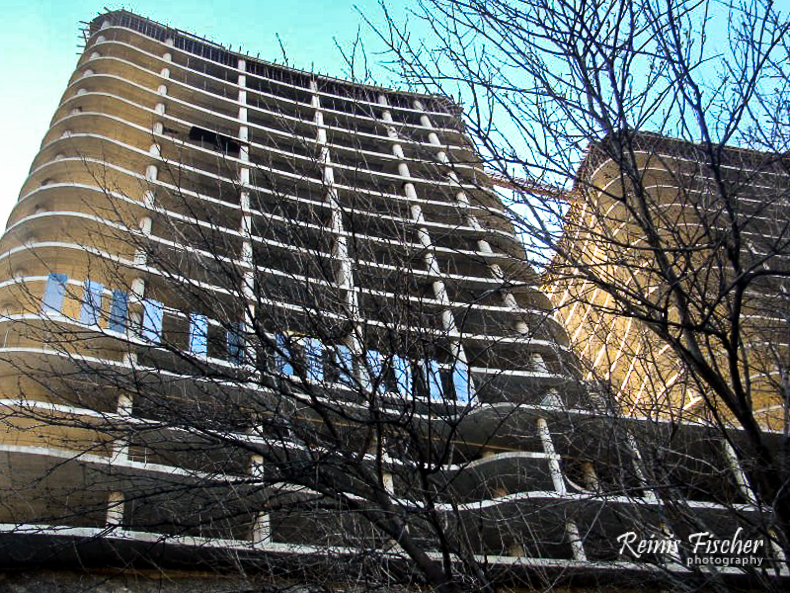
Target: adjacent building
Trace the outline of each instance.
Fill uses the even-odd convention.
[[[708,578],[677,555],[655,552],[638,559],[623,553],[616,537],[629,530],[646,538],[683,538],[701,520],[723,538],[746,528],[750,537],[766,539],[762,510],[727,445],[710,438],[706,428],[620,418],[605,399],[591,395],[548,301],[463,129],[458,108],[446,99],[356,84],[261,61],[123,10],[97,16],[86,30],[86,44],[0,243],[3,341],[0,356],[4,432],[0,436],[0,560],[4,566],[41,569],[70,566],[242,573],[274,583],[358,587],[434,586],[448,575],[515,587],[613,582],[627,588],[647,580]],[[727,579],[772,579],[767,567],[746,571],[724,569]],[[657,466],[642,445],[660,441],[669,466]]]
[[[693,379],[705,371],[690,372],[679,355],[649,327],[651,320],[676,336],[689,329],[693,339],[681,338],[699,360],[728,381],[734,393],[743,392],[762,427],[782,432],[787,429],[790,307],[785,276],[790,255],[787,162],[781,155],[732,148],[712,148],[650,134],[640,133],[626,139],[634,154],[619,159],[611,138],[591,147],[571,200],[564,241],[571,267],[558,262],[555,281],[546,286],[579,356],[585,360],[585,379],[601,384],[615,396],[624,414],[710,420],[709,411],[717,396],[705,393]],[[719,405],[719,411],[725,418],[730,414]],[[617,163],[629,163],[632,172]]]

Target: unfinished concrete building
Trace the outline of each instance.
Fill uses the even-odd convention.
[[[632,584],[647,579],[690,578],[697,573],[676,555],[622,556],[616,537],[626,530],[683,537],[700,517],[724,538],[744,525],[753,537],[762,510],[724,443],[709,439],[705,429],[615,420],[603,402],[589,396],[567,349],[567,336],[556,320],[496,195],[492,191],[454,105],[445,99],[355,84],[265,62],[127,12],[113,10],[91,20],[84,50],[25,183],[0,246],[3,344],[0,353],[4,430],[0,436],[0,559],[5,567],[51,567],[78,560],[81,566],[236,571],[282,583],[331,583],[335,586],[433,586],[431,567],[515,587],[604,580]],[[662,477],[678,487],[693,516],[667,512],[665,490],[652,488],[634,433],[665,442],[674,462]],[[760,579],[763,573],[728,569],[734,578]]]

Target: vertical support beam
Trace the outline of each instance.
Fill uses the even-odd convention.
[[[631,432],[628,432],[627,441],[629,447],[634,455],[634,460],[633,465],[635,474],[637,479],[644,489],[644,497],[647,502],[653,504],[659,503],[659,499],[654,490],[647,486],[648,482],[642,468],[642,457],[637,444],[636,440]]]
[[[410,211],[412,220],[417,226],[418,239],[425,249],[424,261],[429,272],[438,279],[433,282],[434,297],[444,306],[441,315],[443,329],[448,335],[453,357],[468,366],[468,359],[460,339],[456,337],[459,333],[452,309],[451,304],[435,253],[435,249],[420,205],[416,203],[419,198],[413,181],[406,181],[403,186],[405,195],[412,201]],[[386,95],[380,94],[378,98],[379,103],[383,108],[381,118],[385,124],[388,136],[392,141],[392,153],[399,159],[398,170],[400,176],[410,179],[411,173],[401,144],[398,135]],[[470,395],[474,392],[470,381]],[[475,399],[472,395],[470,402]]]
[[[267,512],[264,511],[257,513],[254,519],[252,529],[252,541],[254,546],[260,546],[271,540],[271,528],[270,517]],[[260,479],[263,483],[264,469],[263,458],[258,455],[253,455],[250,464],[250,473],[253,478]]]
[[[587,560],[586,554],[584,548],[582,539],[576,523],[570,519],[566,519],[566,531],[572,550],[574,560],[582,562],[586,562]]]
[[[562,473],[561,466],[554,447],[547,421],[543,418],[537,418],[537,428],[543,446],[544,452],[549,458],[549,467],[550,473],[555,490],[559,493],[565,495],[567,491]]]
[[[588,461],[583,462],[581,467],[584,479],[585,485],[588,489],[594,492],[600,492],[601,490],[600,483],[596,472],[592,462]]]
[[[544,418],[537,418],[537,427],[544,451],[549,457],[549,469],[555,491],[561,495],[567,495],[567,490],[563,476],[561,466],[556,453],[548,424]],[[565,527],[567,537],[572,549],[574,559],[583,562],[587,560],[583,545],[583,542],[576,524],[572,519],[566,518]]]
[[[111,491],[108,496],[108,505],[106,517],[106,525],[109,527],[116,527],[122,525],[124,518],[124,501],[125,499],[123,493],[119,491]]]
[[[723,444],[725,456],[729,466],[738,486],[739,490],[749,504],[754,505],[758,505],[758,499],[748,480],[748,478],[739,461],[737,454],[729,441],[725,441]]]
[[[466,222],[470,227],[479,230],[483,229],[476,216],[472,213],[469,198],[461,187],[461,182],[456,173],[452,169],[447,173],[450,180],[460,187],[456,195],[457,204],[466,210]],[[444,150],[437,134],[432,131],[428,134],[430,144],[437,148],[436,157],[441,164],[451,167],[452,163]],[[514,296],[508,291],[502,291],[502,298],[504,305],[515,310],[521,310]],[[489,261],[488,266],[493,277],[504,283],[506,279],[504,273],[498,264]],[[513,325],[515,330],[522,335],[526,335],[530,332],[528,325],[521,320],[516,320]],[[481,253],[488,255],[493,255],[493,251],[487,241],[483,239],[478,239],[478,248]],[[421,124],[431,130],[435,129],[431,120],[427,114],[423,113],[420,117]],[[414,100],[414,108],[420,111],[424,111],[424,105],[418,100]]]
[[[238,110],[240,150],[239,159],[242,163],[239,172],[238,182],[240,187],[240,206],[241,216],[239,229],[242,239],[240,258],[243,271],[241,292],[245,299],[243,326],[242,332],[244,336],[254,335],[255,327],[255,320],[256,310],[254,240],[253,222],[251,204],[250,179],[251,172],[250,159],[247,96],[246,85],[246,62],[245,58],[239,58],[237,64],[239,72],[237,80],[238,89]],[[256,353],[242,337],[243,360],[246,364],[254,366]]]
[[[349,255],[348,242],[343,223],[343,212],[338,198],[328,141],[317,83],[312,79],[310,83],[311,97],[311,105],[314,110],[314,122],[316,126],[316,143],[320,149],[319,161],[323,168],[323,180],[325,188],[325,198],[331,208],[331,230],[333,237],[333,255],[339,263],[335,281],[344,299],[355,329],[345,339],[345,344],[357,359],[363,358],[364,347],[361,341],[362,332],[360,326],[361,320],[359,310],[359,304],[353,272],[353,263]],[[364,385],[363,368],[357,368],[357,379]]]

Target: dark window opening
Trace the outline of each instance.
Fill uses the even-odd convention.
[[[195,141],[199,142],[205,147],[209,147],[213,149],[224,153],[229,156],[238,157],[240,153],[240,143],[230,137],[215,133],[205,129],[194,126],[190,130],[189,139]]]

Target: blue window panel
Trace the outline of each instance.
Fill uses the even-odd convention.
[[[393,358],[393,369],[398,393],[405,397],[411,397],[413,393],[412,391],[413,381],[412,376],[411,363],[408,359],[395,355]]]
[[[354,386],[353,375],[353,357],[350,348],[342,344],[335,347],[335,358],[338,371],[338,379],[340,383],[350,386]]]
[[[227,347],[228,359],[235,364],[242,364],[244,359],[244,336],[243,332],[244,328],[243,323],[238,322],[231,325],[227,332]]]
[[[467,364],[461,360],[457,360],[454,366],[452,376],[453,384],[457,401],[465,403],[469,402],[472,394],[472,387]]]
[[[102,296],[103,284],[87,279],[85,279],[83,286],[79,318],[80,323],[90,325],[94,325],[98,324],[100,316],[102,304]]]
[[[323,371],[323,346],[319,339],[311,338],[306,338],[304,342],[306,369],[306,374],[308,379],[314,381],[322,381],[324,376]]]
[[[433,401],[443,401],[443,387],[442,385],[438,362],[432,360],[425,364],[423,362],[423,369],[430,398]]]
[[[189,351],[197,356],[206,357],[208,346],[208,320],[205,315],[194,312],[190,314],[189,339]]]
[[[63,274],[53,274],[49,275],[42,302],[42,313],[52,313],[57,314],[61,313],[64,297],[66,290],[67,276]]]
[[[162,330],[164,306],[161,302],[151,299],[143,299],[143,306],[142,333],[142,338],[153,343],[160,343],[162,336]]]
[[[109,320],[109,329],[112,331],[125,332],[128,312],[128,295],[124,290],[115,289],[112,293],[112,301]]]
[[[373,350],[366,351],[366,359],[369,376],[367,377],[366,386],[367,389],[372,389],[375,382],[378,382],[378,387],[379,391],[383,391],[384,385],[383,376],[382,378],[383,364],[382,357],[380,352]]]
[[[276,338],[275,365],[276,371],[285,375],[293,375],[293,368],[290,362],[290,350],[289,352],[287,337],[281,333],[277,333]]]

